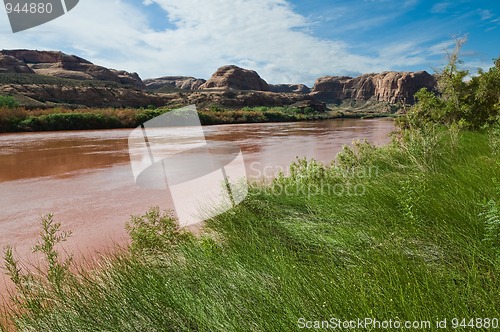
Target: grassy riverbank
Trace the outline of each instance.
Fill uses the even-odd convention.
[[[61,108],[29,110],[11,105],[11,107],[0,107],[0,132],[46,131],[65,130],[107,129],[124,128],[134,128],[151,119],[169,111],[169,109],[81,109],[74,110]],[[390,114],[381,113],[348,111],[334,111],[318,112],[311,109],[304,109],[288,107],[259,107],[235,109],[228,109],[217,107],[212,107],[198,111],[202,124],[206,125],[221,124],[248,123],[281,122],[303,121],[342,118],[359,118],[383,116],[390,116]]]
[[[130,231],[134,241],[130,250],[114,258],[106,259],[99,270],[72,274],[53,257],[54,225],[46,225],[48,235],[40,251],[48,253],[49,271],[46,275],[19,275],[14,261],[7,258],[7,264],[20,289],[17,304],[10,313],[10,318],[21,331],[294,331],[308,321],[338,319],[346,320],[369,317],[379,320],[430,321],[435,331],[435,322],[446,318],[451,328],[452,318],[500,318],[500,242],[500,127],[479,132],[450,130],[428,124],[419,129],[408,129],[389,146],[378,149],[362,142],[341,153],[333,166],[324,166],[312,161],[300,161],[291,167],[291,177],[277,179],[269,186],[253,185],[248,198],[234,210],[207,222],[206,231],[198,237],[178,232],[170,218],[162,218],[153,210],[145,217],[131,219]]]

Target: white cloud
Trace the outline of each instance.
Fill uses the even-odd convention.
[[[452,3],[448,2],[441,2],[434,5],[431,10],[432,13],[445,13],[449,10],[452,5]]]
[[[456,42],[456,41],[452,39],[453,40],[449,40],[438,43],[428,48],[428,51],[430,55],[443,55],[449,53],[454,49]]]
[[[488,20],[494,17],[493,13],[489,10],[478,10],[478,11],[480,15],[482,20]]]

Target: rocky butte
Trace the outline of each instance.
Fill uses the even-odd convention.
[[[221,88],[227,88],[237,90],[245,90],[266,91],[270,90],[268,83],[261,78],[255,71],[241,68],[234,65],[227,65],[219,68],[206,83],[200,86],[200,89]]]

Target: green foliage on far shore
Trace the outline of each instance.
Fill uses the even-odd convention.
[[[324,112],[318,112],[308,108],[303,109],[290,107],[268,107],[264,106],[258,107],[244,107],[240,109],[229,109],[217,106],[213,106],[208,109],[203,109],[198,112],[202,123],[207,125],[216,124],[249,123],[280,122],[315,120],[328,119],[338,117],[338,113]]]
[[[74,110],[61,108],[30,110],[18,107],[0,107],[0,132],[43,131],[129,128],[135,128],[143,123],[169,111],[167,108],[127,109],[78,109]],[[357,112],[342,112],[336,111],[318,112],[307,108],[303,109],[288,107],[259,107],[235,109],[229,109],[215,106],[207,109],[202,109],[198,111],[201,123],[207,125],[245,123],[282,122],[317,120],[339,118],[357,118],[383,116],[388,114],[377,114]]]
[[[169,110],[163,109],[80,109],[74,110],[57,108],[51,109],[29,110],[22,108],[14,108],[12,109],[0,108],[0,132],[42,131],[73,130],[105,129],[126,128],[134,128],[147,121],[167,112]]]

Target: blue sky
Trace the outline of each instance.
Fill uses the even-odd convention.
[[[80,0],[80,4],[64,16],[42,26],[15,34],[11,32],[5,10],[0,16],[0,44],[3,49],[20,48],[58,50],[81,56],[97,64],[137,72],[144,78],[172,75],[183,75],[207,78],[219,67],[226,64],[234,64],[255,70],[270,83],[305,83],[311,87],[317,77],[328,75],[349,75],[390,70],[407,71],[426,70],[431,72],[445,63],[445,51],[453,47],[453,37],[468,35],[468,41],[463,50],[464,67],[473,68],[488,68],[500,54],[500,3],[495,0],[447,0],[439,1],[417,0],[152,0]]]

